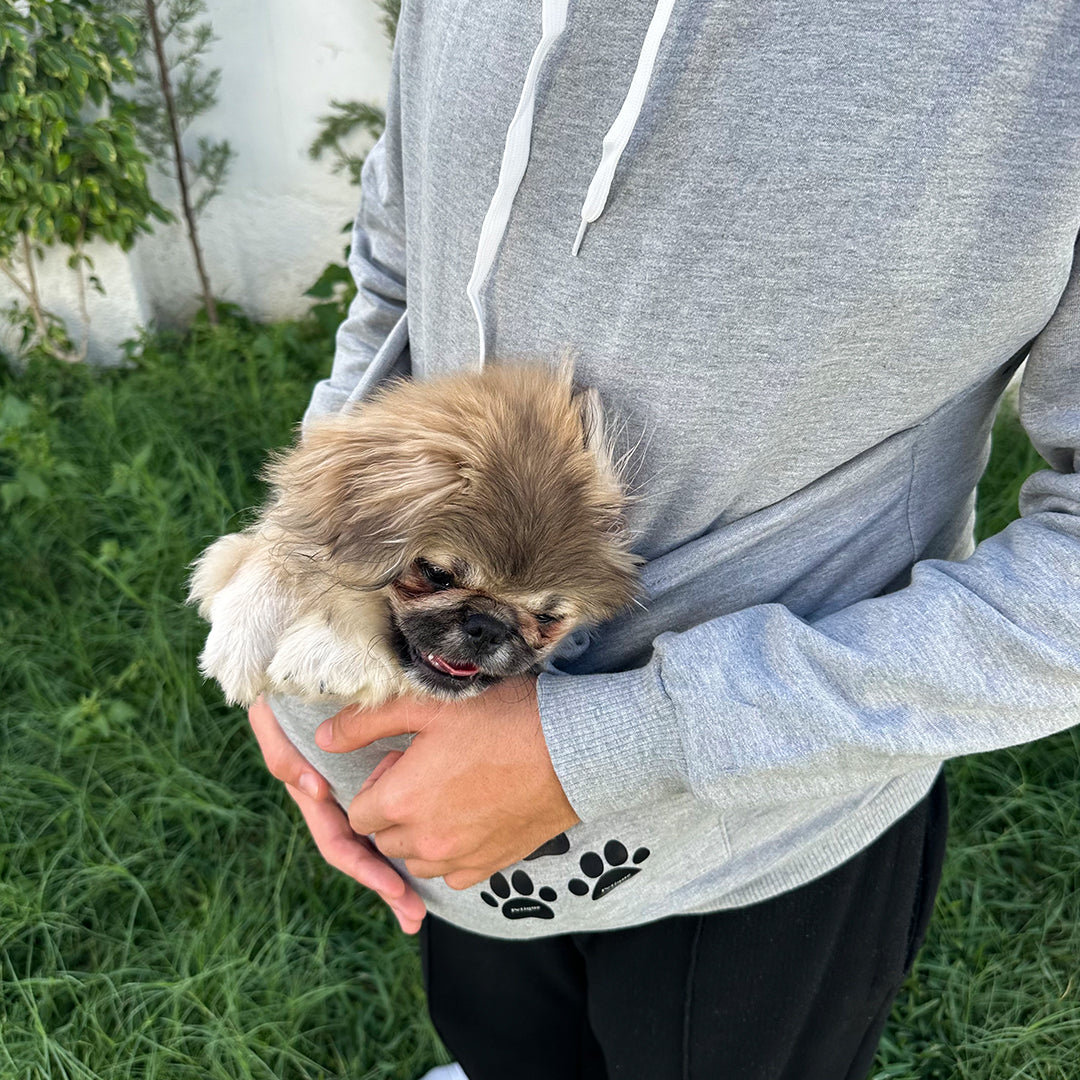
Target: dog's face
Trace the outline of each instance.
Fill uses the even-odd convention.
[[[622,515],[626,497],[607,445],[594,396],[574,393],[567,374],[528,368],[490,368],[482,374],[463,374],[433,385],[402,383],[361,406],[356,413],[322,421],[309,431],[300,447],[270,470],[279,500],[274,513],[293,532],[310,540],[322,568],[344,583],[363,589],[378,588],[387,599],[391,645],[404,672],[423,692],[449,698],[477,693],[498,680],[536,668],[574,627],[608,618],[625,606],[636,592],[637,560],[628,550]]]
[[[553,588],[530,592],[498,578],[487,567],[445,552],[432,558],[418,557],[388,588],[392,645],[403,671],[420,689],[438,696],[467,696],[510,676],[537,668],[569,631],[583,622],[583,604]]]

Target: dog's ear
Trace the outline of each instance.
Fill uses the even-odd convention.
[[[266,475],[277,495],[268,519],[287,532],[291,541],[311,546],[313,554],[345,559],[374,583],[380,584],[396,576],[422,548],[432,520],[465,485],[453,439],[432,436],[388,410],[367,407],[361,417],[346,413],[316,420],[307,428],[299,445],[267,466]]]
[[[599,474],[603,482],[613,490],[620,493],[619,501],[621,506],[624,481],[614,455],[612,441],[606,428],[604,410],[598,393],[593,387],[574,393],[574,401],[579,411],[585,449],[595,460]]]

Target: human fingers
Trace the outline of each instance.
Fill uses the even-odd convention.
[[[406,808],[397,794],[390,789],[385,780],[376,788],[377,782],[386,775],[392,766],[404,756],[405,751],[389,751],[367,777],[349,807],[348,819],[351,830],[360,836],[369,836],[390,825],[400,823]]]
[[[406,695],[392,700],[375,708],[347,707],[321,724],[315,732],[315,741],[320,748],[332,752],[350,752],[380,739],[403,734],[417,734],[436,715],[447,707],[446,703],[422,701]]]
[[[393,826],[400,826],[405,812],[405,807],[400,805],[370,778],[353,799],[348,809],[348,824],[355,833],[365,836],[381,833]],[[400,857],[402,853],[396,853],[393,857]]]
[[[450,847],[440,840],[418,837],[412,827],[393,825],[374,833],[372,839],[377,850],[388,858],[401,859],[412,877],[430,879],[461,871],[463,861],[450,853]],[[479,875],[476,880],[481,880],[484,875]]]
[[[485,879],[501,867],[497,865],[487,866],[478,860],[478,853],[462,851],[452,839],[418,835],[413,827],[394,825],[375,833],[372,839],[377,849],[388,858],[402,859],[409,874],[415,878],[432,879],[442,877],[452,889],[465,889]]]
[[[452,889],[461,890],[469,888],[489,878],[496,872],[494,867],[478,871],[474,869],[458,870],[443,874],[445,883]]]
[[[299,807],[319,852],[330,865],[351,877],[360,884],[379,893],[389,900],[397,899],[405,893],[406,885],[396,871],[373,851],[369,842],[352,831],[342,811],[332,804],[316,802],[289,786],[289,792]]]
[[[403,756],[404,751],[388,751],[368,776],[364,782],[360,789],[361,793],[367,791],[380,777],[384,775],[391,766]]]
[[[436,861],[429,861],[421,859],[405,859],[406,870],[415,878],[428,879],[442,878],[449,887],[456,890],[464,890],[490,878],[499,867],[478,868],[470,866],[463,866],[456,862]]]
[[[405,933],[415,933],[427,912],[422,899],[376,851],[365,837],[359,836],[352,831],[344,814],[335,804],[313,800],[291,786],[288,791],[298,806],[320,853],[329,865],[351,877],[363,886],[372,889],[392,908]]]
[[[327,801],[330,797],[329,784],[310,764],[287,737],[264,699],[260,696],[248,709],[248,718],[268,769],[273,776],[318,801]]]

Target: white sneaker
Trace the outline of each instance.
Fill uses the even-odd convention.
[[[437,1067],[431,1070],[422,1077],[421,1080],[469,1080],[459,1064],[453,1062],[453,1064]]]

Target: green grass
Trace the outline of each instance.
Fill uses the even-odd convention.
[[[209,540],[243,522],[243,510],[260,499],[255,477],[267,449],[285,442],[329,356],[329,340],[310,323],[257,327],[234,318],[217,331],[200,325],[186,338],[157,338],[132,353],[133,367],[112,373],[40,365],[21,377],[0,374],[0,914],[0,1080],[55,1078],[389,1078],[411,1080],[444,1057],[424,1014],[415,942],[400,935],[382,906],[321,862],[283,789],[267,775],[241,712],[227,708],[195,671],[204,628],[183,602],[185,566]],[[1075,735],[1067,734],[1016,750],[968,759],[950,766],[954,826],[946,877],[928,942],[898,1002],[874,1077],[1073,1080],[1080,1075],[1080,870],[1080,773]],[[998,527],[1015,512],[1015,486],[1038,462],[1013,419],[1004,417],[981,501],[983,527]]]
[[[320,861],[283,790],[265,771],[241,712],[227,708],[194,667],[205,628],[183,603],[185,566],[210,539],[238,524],[235,511],[259,500],[255,477],[267,448],[285,443],[315,381],[328,365],[328,342],[310,328],[292,325],[260,328],[237,322],[146,348],[133,370],[102,373],[48,366],[0,384],[0,496],[9,504],[0,533],[0,744],[3,748],[0,826],[0,1078],[393,1078],[410,1080],[441,1058],[423,1010],[415,943],[399,934],[382,907]]]

